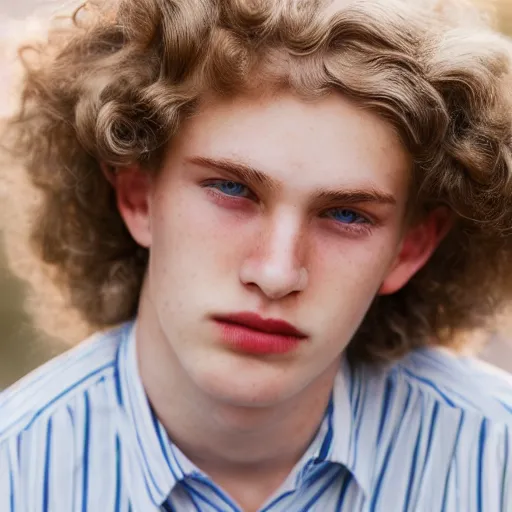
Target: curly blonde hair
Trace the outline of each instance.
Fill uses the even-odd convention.
[[[42,197],[40,213],[32,219],[32,242],[41,260],[56,269],[56,277],[70,301],[92,327],[108,327],[135,316],[149,254],[131,238],[116,207],[115,194],[100,167],[100,162],[112,168],[138,162],[148,172],[156,172],[169,142],[205,93],[231,94],[261,85],[286,87],[311,98],[335,90],[388,121],[395,128],[413,158],[414,189],[411,203],[418,214],[442,203],[454,211],[455,225],[428,263],[403,289],[393,295],[377,297],[349,348],[352,358],[391,360],[426,344],[450,345],[454,331],[482,326],[499,305],[511,298],[512,286],[512,81],[511,42],[491,30],[473,10],[455,0],[340,1],[306,0],[121,0],[115,3],[86,4],[73,15],[71,24],[53,29],[47,42],[21,51],[25,69],[20,112],[9,122],[14,137],[12,146]]]

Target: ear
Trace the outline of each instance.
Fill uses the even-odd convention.
[[[130,233],[137,243],[143,247],[148,248],[151,244],[151,236],[149,208],[150,179],[149,175],[141,170],[137,165],[121,168],[114,170],[104,164],[101,164],[102,171],[107,179],[115,189],[118,209]]]
[[[450,230],[453,222],[452,216],[449,210],[444,207],[440,207],[426,214],[428,215],[418,223],[409,227],[403,239],[401,248],[387,276],[383,282],[379,291],[379,295],[385,295],[394,293],[403,287],[427,262],[442,240]]]

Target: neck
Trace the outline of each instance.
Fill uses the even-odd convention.
[[[281,403],[270,406],[258,407],[239,406],[219,401],[199,389],[181,366],[164,334],[159,328],[157,319],[143,313],[141,308],[138,316],[136,338],[139,370],[145,391],[158,418],[167,431],[172,442],[198,467],[233,496],[237,494],[234,482],[245,483],[253,489],[255,484],[261,486],[261,496],[268,496],[279,487],[307,449],[322,422],[340,361],[335,361],[328,370],[298,394]],[[246,510],[254,507],[247,505]]]

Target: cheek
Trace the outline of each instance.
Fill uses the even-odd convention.
[[[358,283],[383,279],[394,258],[398,244],[396,236],[386,230],[380,230],[363,238],[353,239],[347,237],[321,233],[314,236],[311,246],[311,263],[315,273],[322,274],[323,279],[330,275],[335,282]]]
[[[194,274],[202,274],[206,271],[214,275],[221,275],[223,270],[233,270],[242,259],[249,240],[253,237],[255,224],[249,215],[239,214],[219,207],[206,198],[205,191],[198,188],[194,191],[186,190],[172,195],[168,195],[155,203],[154,218],[152,225],[153,239],[152,251],[159,254],[160,259],[177,268],[177,272],[183,274],[185,269],[195,268]]]
[[[309,292],[314,300],[323,307],[325,312],[329,311],[335,320],[339,314],[353,316],[357,318],[366,311],[374,298],[391,265],[394,258],[394,244],[386,233],[372,234],[364,240],[351,240],[347,238],[317,237],[312,245],[311,251]]]

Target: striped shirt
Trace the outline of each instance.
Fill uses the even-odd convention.
[[[486,369],[472,359],[455,357],[439,350],[420,350],[388,367],[351,367],[345,360],[340,367],[328,407],[315,439],[277,492],[259,510],[270,512],[352,512],[356,511],[467,512],[512,512],[512,383],[508,376]],[[98,334],[29,375],[0,395],[0,512],[63,512],[240,511],[236,503],[174,445],[153,413],[143,389],[137,368],[133,324],[129,323],[106,333]]]

